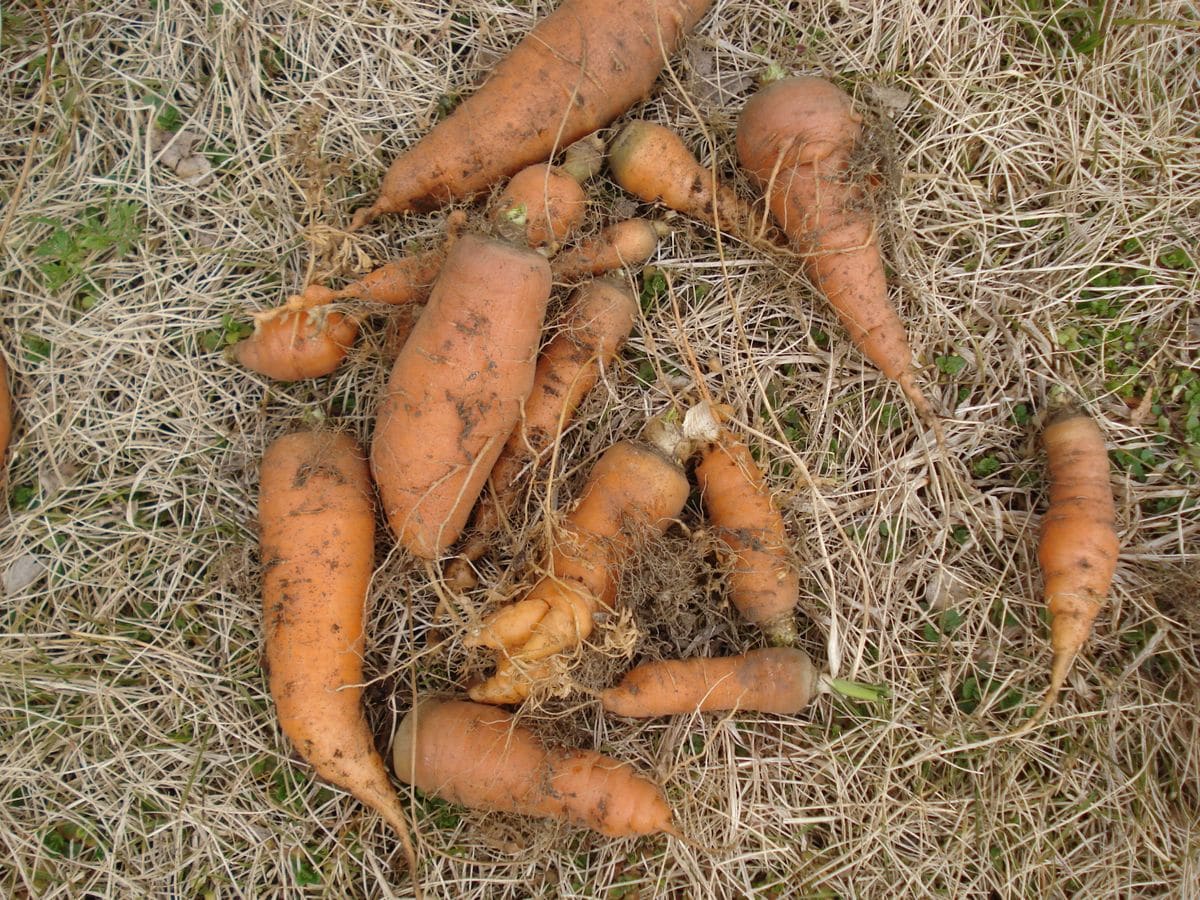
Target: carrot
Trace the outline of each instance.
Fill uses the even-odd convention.
[[[732,602],[744,618],[762,628],[773,645],[791,645],[797,637],[793,614],[799,595],[799,579],[782,515],[774,505],[763,475],[746,445],[729,431],[722,430],[718,438],[703,449],[695,474],[709,521],[728,550],[731,559],[730,592]]]
[[[233,345],[232,352],[237,361],[245,367],[275,380],[291,381],[328,375],[343,361],[357,334],[359,324],[354,317],[322,307],[297,311],[283,307],[256,314],[253,334]]]
[[[549,264],[538,253],[475,235],[465,235],[455,243],[433,288],[428,304],[395,362],[378,414],[370,460],[386,516],[400,543],[417,557],[434,558],[457,539],[532,387],[539,337],[551,286]]]
[[[424,792],[472,809],[521,814],[549,818],[616,838],[662,833],[678,835],[661,788],[638,775],[631,766],[589,750],[547,750],[532,732],[516,723],[511,716],[491,706],[452,700],[419,699],[413,710],[401,721],[393,745],[393,766],[399,778]]]
[[[580,242],[576,246],[557,255],[551,264],[555,282],[570,283],[583,277],[599,275],[625,267],[634,266],[647,261],[653,254],[661,237],[667,233],[666,226],[640,217],[611,224],[594,238]]]
[[[6,473],[7,452],[12,432],[12,402],[9,381],[8,366],[3,354],[0,354],[0,468],[0,485],[5,481]]]
[[[477,559],[513,506],[519,488],[518,477],[555,445],[581,402],[596,383],[603,368],[611,362],[630,333],[638,311],[637,301],[623,284],[603,279],[586,282],[575,290],[558,332],[540,353],[529,399],[525,402],[522,417],[506,443],[489,477],[490,493],[484,493],[475,517],[475,535],[462,555],[469,559]]]
[[[522,599],[493,613],[467,639],[468,646],[484,646],[498,652],[497,670],[491,678],[471,689],[472,700],[494,703],[516,703],[528,695],[532,682],[546,672],[545,660],[586,640],[592,631],[594,614],[614,604],[620,568],[636,550],[647,531],[663,533],[684,506],[690,487],[684,471],[673,461],[645,444],[622,441],[609,448],[595,465],[577,503],[553,539],[542,568],[545,573]]]
[[[819,693],[819,673],[806,653],[796,648],[777,647],[753,650],[740,656],[713,658],[698,657],[681,660],[663,660],[645,663],[628,672],[619,684],[602,692],[600,698],[605,710],[617,715],[637,718],[708,711],[750,710],[781,714],[796,714]]]
[[[547,160],[556,147],[562,147],[607,124],[647,94],[666,61],[711,5],[711,0],[567,0],[543,19],[496,67],[487,81],[423,138],[391,164],[375,203],[356,212],[350,227],[355,230],[384,212],[429,211],[454,199],[475,194],[531,164]]]
[[[1045,601],[1051,617],[1050,631],[1052,654],[1049,691],[1029,724],[1036,723],[1056,700],[1076,655],[1086,642],[1110,588],[1119,553],[1113,494],[1110,484],[1110,466],[1102,433],[1094,420],[1078,410],[1067,408],[1054,415],[1042,433],[1049,472],[1049,506],[1043,519],[1039,543],[1039,562],[1043,573]]]
[[[625,190],[647,203],[662,203],[669,208],[710,225],[714,223],[733,234],[752,240],[754,215],[752,206],[744,202],[727,186],[716,181],[714,173],[701,165],[676,133],[665,126],[645,121],[633,121],[625,126],[611,145],[609,152],[609,169],[617,183]]]
[[[741,165],[766,191],[771,213],[805,261],[809,276],[826,297],[855,344],[887,377],[896,380],[923,420],[932,426],[939,444],[945,446],[941,425],[915,380],[907,334],[887,294],[887,280],[877,241],[875,218],[867,206],[863,182],[849,174],[851,158],[861,137],[861,117],[853,111],[849,97],[834,85],[819,78],[793,78],[774,82],[757,93],[745,106],[737,131],[737,149]]]
[[[587,198],[579,182],[561,168],[547,164],[537,164],[523,169],[510,180],[501,194],[490,206],[489,217],[497,234],[517,243],[554,252],[569,235],[580,226],[587,208]]]
[[[373,567],[375,521],[369,475],[361,449],[345,434],[303,432],[283,436],[270,444],[262,460],[258,514],[261,530],[263,624],[268,682],[283,733],[319,776],[349,791],[364,804],[377,811],[399,835],[414,878],[418,870],[403,811],[361,708],[364,604]]]

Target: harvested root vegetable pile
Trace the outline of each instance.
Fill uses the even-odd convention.
[[[0,541],[2,722],[0,896],[410,896],[415,879],[426,897],[1179,897],[1200,881],[1200,321],[1200,166],[1196,11],[1184,2],[1083,9],[1031,4],[681,2],[143,4],[6,6],[0,15],[1,348],[11,400]],[[645,446],[648,422],[686,432],[692,408],[719,410],[719,436],[687,447],[662,523],[620,514],[653,500],[651,480],[629,465],[609,534],[583,533],[571,516],[610,447]],[[751,98],[790,78],[820,78],[855,118],[852,139],[824,141],[773,126],[761,166],[739,144]],[[478,646],[490,617],[549,591],[567,561],[591,615]],[[409,396],[432,393],[493,435],[407,421],[380,450],[380,415]],[[648,123],[640,157],[566,159],[566,145],[595,130],[609,148],[632,122]],[[371,460],[437,482],[399,502],[363,485]],[[279,462],[292,434],[338,450],[339,463]],[[481,710],[465,698],[500,673],[525,700]],[[716,469],[755,498],[728,509],[712,503]],[[483,340],[504,295],[516,306],[504,347]],[[795,680],[787,696],[756,693],[765,671]],[[561,7],[558,24],[501,64],[550,12]],[[780,605],[757,617],[736,596],[752,590]],[[257,524],[264,491],[291,511]],[[454,295],[475,302],[471,321],[444,309]],[[454,755],[473,741],[495,765]],[[418,863],[413,873],[399,831],[408,826]],[[582,21],[608,38],[576,44]]]

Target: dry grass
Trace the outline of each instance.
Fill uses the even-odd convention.
[[[627,759],[664,784],[693,843],[611,840],[511,818],[471,814],[413,795],[427,888],[433,897],[605,896],[1182,897],[1200,885],[1200,640],[1196,447],[1183,441],[1187,405],[1173,390],[1200,350],[1197,271],[1172,252],[1200,235],[1200,86],[1194,4],[1110,3],[1106,41],[1084,53],[1069,44],[1087,21],[1023,9],[1058,4],[719,1],[641,114],[679,127],[704,160],[734,178],[731,139],[738,111],[765,65],[835,77],[873,117],[894,187],[885,207],[886,252],[928,389],[947,416],[948,453],[935,455],[896,390],[864,362],[805,284],[749,250],[682,221],[657,258],[679,304],[660,297],[562,449],[561,502],[600,451],[687,389],[686,347],[711,366],[704,379],[770,464],[803,564],[806,647],[844,676],[891,686],[888,702],[866,706],[824,698],[800,718],[685,716],[639,725],[603,718],[586,692],[545,702],[533,725]],[[0,891],[8,896],[396,896],[408,893],[393,835],[347,796],[314,783],[277,733],[260,671],[254,519],[257,457],[275,434],[323,418],[366,439],[384,373],[382,317],[374,316],[346,367],[311,384],[268,385],[202,348],[204,339],[303,284],[318,242],[374,191],[388,158],[426,129],[442,95],[467,88],[550,3],[160,2],[52,5],[53,78],[40,90],[45,37],[37,11],[5,4],[1,38],[0,193],[5,199],[2,328],[19,410],[0,560],[6,583],[0,661]],[[1033,552],[1043,480],[1032,436],[1052,391],[1085,402],[1122,456],[1115,479],[1124,552],[1111,599],[1057,709],[1033,734],[1007,737],[1045,686],[1048,653]],[[452,638],[443,652],[424,651],[437,597],[423,571],[381,545],[367,670],[381,741],[410,703],[411,687],[447,689],[477,664]],[[757,637],[729,614],[698,539],[674,533],[661,557],[690,562],[628,583],[635,616],[597,639],[646,651],[747,648]],[[163,163],[155,122],[189,130],[215,170],[192,185]],[[441,215],[379,223],[360,244],[375,259],[437,235]],[[1162,396],[1162,412],[1133,409],[1105,361]],[[632,203],[601,178],[597,220],[631,212]],[[1124,272],[1078,307],[1099,268]],[[485,586],[503,589],[514,577],[496,565]],[[483,589],[468,598],[468,618],[489,602]],[[30,147],[29,175],[11,201]]]

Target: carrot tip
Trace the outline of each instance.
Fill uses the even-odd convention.
[[[934,411],[929,400],[916,383],[914,375],[911,371],[906,371],[899,376],[897,380],[903,392],[912,404],[920,419],[933,430],[937,446],[944,451],[946,447],[945,435],[940,418]]]

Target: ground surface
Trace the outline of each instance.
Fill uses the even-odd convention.
[[[850,91],[870,121],[885,178],[884,249],[927,388],[946,417],[947,452],[937,452],[896,389],[865,363],[805,281],[744,246],[677,218],[649,273],[634,278],[645,312],[629,345],[565,441],[551,505],[562,506],[598,453],[692,388],[689,352],[769,469],[802,563],[803,645],[843,676],[891,688],[879,704],[822,698],[797,719],[752,715],[679,717],[638,725],[601,717],[586,691],[542,700],[527,720],[545,734],[619,755],[663,784],[691,841],[614,841],[530,821],[476,814],[412,795],[427,890],[434,897],[602,896],[1180,897],[1200,882],[1200,677],[1198,277],[1200,174],[1196,11],[1191,3],[1016,3],[719,1],[638,115],[669,123],[742,191],[730,142],[738,112],[766,69],[828,76]],[[345,794],[316,784],[277,731],[260,669],[255,512],[258,456],[276,434],[322,420],[366,439],[385,371],[384,316],[374,309],[346,366],[315,382],[270,386],[221,355],[249,317],[303,285],[319,248],[375,190],[388,159],[418,136],[552,5],[544,2],[156,2],[3,7],[0,151],[2,330],[18,411],[0,549],[4,589],[0,673],[0,894],[45,897],[401,896],[409,892],[393,835]],[[1045,489],[1035,433],[1052,394],[1080,402],[1099,419],[1110,445],[1123,553],[1111,599],[1058,707],[1036,732],[1009,738],[1044,688],[1048,653],[1033,549]],[[586,689],[630,665],[617,653],[726,652],[760,640],[730,614],[703,538],[675,530],[626,588],[629,617],[605,630],[577,676]],[[446,691],[479,665],[451,635],[445,652],[422,652],[437,601],[427,575],[381,541],[368,656],[371,714],[382,744],[411,701],[411,685]],[[354,246],[375,260],[435,239],[444,216],[379,222]],[[468,619],[514,580],[507,558],[532,549],[539,506],[531,523],[484,566],[482,586],[463,600]],[[603,176],[594,185],[596,224],[640,210]]]

